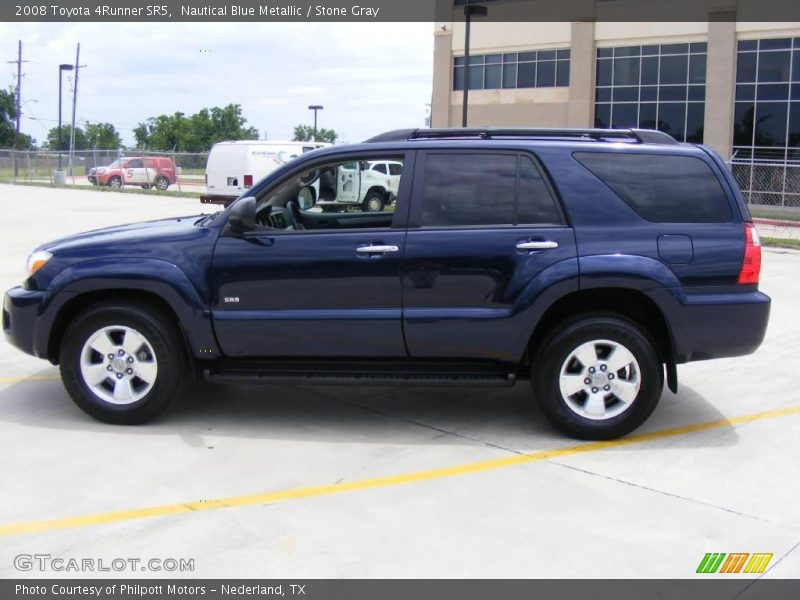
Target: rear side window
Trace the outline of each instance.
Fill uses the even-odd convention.
[[[461,153],[457,154],[433,153],[426,156],[422,224],[429,227],[444,226],[512,225],[520,223],[558,223],[560,219],[548,187],[533,162],[529,158],[512,154],[493,154]]]
[[[402,173],[402,164],[390,163],[389,166],[389,174],[393,176],[400,176]]]
[[[520,157],[519,183],[518,192],[519,199],[517,223],[524,224],[559,223],[560,217],[555,205],[554,199],[541,173],[531,159],[527,157]]]
[[[572,156],[614,191],[618,196],[643,218],[652,222],[686,223],[691,222],[712,223],[727,222],[731,220],[730,206],[718,179],[709,166],[701,159],[689,156],[637,154],[599,153],[577,152]]]

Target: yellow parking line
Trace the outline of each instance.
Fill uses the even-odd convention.
[[[59,380],[61,376],[57,375],[40,375],[42,376],[34,375],[25,376],[7,377],[0,377],[0,383],[16,383],[32,381],[50,381]]]
[[[637,434],[616,440],[586,443],[528,454],[512,456],[429,470],[328,485],[274,491],[216,499],[185,502],[72,517],[66,517],[0,525],[0,537],[13,536],[174,515],[203,511],[323,496],[339,493],[386,487],[493,470],[560,457],[632,445],[697,432],[744,424],[755,421],[800,414],[800,405],[751,414],[670,428],[648,433]]]

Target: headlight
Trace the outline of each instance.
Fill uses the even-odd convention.
[[[52,257],[52,253],[45,251],[36,251],[30,255],[27,261],[27,267],[28,275],[31,276],[47,263]]]

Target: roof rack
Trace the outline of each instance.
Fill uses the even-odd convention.
[[[595,141],[615,139],[625,139],[638,143],[675,145],[679,143],[670,135],[661,131],[646,129],[567,129],[545,128],[540,129],[474,128],[451,128],[447,129],[403,129],[386,132],[368,139],[365,143],[438,139],[476,138],[481,139],[510,138],[565,138],[589,141]]]

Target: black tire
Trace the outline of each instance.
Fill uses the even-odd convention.
[[[121,188],[123,184],[122,179],[118,176],[112,176],[108,181],[107,183],[108,187],[114,188],[117,189]]]
[[[72,400],[85,412],[95,418],[106,423],[130,425],[143,423],[152,419],[164,410],[179,393],[188,371],[184,346],[176,327],[156,309],[148,304],[122,300],[113,300],[94,305],[81,312],[71,323],[63,337],[59,353],[61,378]],[[107,328],[129,328],[144,337],[155,358],[157,372],[149,390],[144,396],[134,402],[123,404],[115,404],[100,397],[85,380],[80,367],[85,343],[100,330]],[[112,370],[103,386],[116,389],[115,374]],[[132,375],[131,389],[138,385],[140,390],[145,382]],[[106,357],[96,353],[95,360],[106,361]],[[145,357],[152,361],[152,357],[146,353]]]
[[[650,416],[659,401],[663,386],[663,370],[653,340],[639,325],[619,315],[594,313],[581,315],[565,321],[550,331],[534,356],[531,378],[535,395],[544,413],[556,428],[575,438],[593,440],[604,440],[618,438],[636,429]],[[560,380],[562,366],[575,373],[586,373],[587,378],[592,377],[580,361],[565,364],[570,355],[585,342],[609,341],[621,346],[632,354],[639,368],[639,387],[632,401],[623,404],[614,393],[614,381],[603,381],[611,386],[608,395],[603,394],[605,384],[598,393],[605,396],[601,410],[609,410],[608,417],[589,418],[578,413],[588,405],[588,391],[579,391],[565,399],[561,391]],[[622,382],[636,369],[628,371],[626,366],[621,375],[606,370]],[[594,347],[595,356],[601,356],[603,349],[611,347],[598,342]],[[594,392],[593,382],[585,386]],[[593,367],[601,378],[600,367]]]
[[[162,191],[166,191],[170,185],[169,181],[166,177],[160,176],[155,180],[155,186],[158,190]]]
[[[380,212],[383,210],[385,203],[385,198],[383,194],[377,191],[371,191],[366,196],[362,204],[362,210],[365,212]]]

